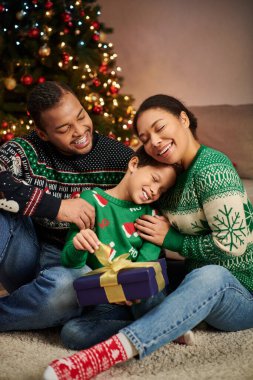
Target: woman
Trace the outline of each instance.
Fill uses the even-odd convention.
[[[142,358],[191,329],[204,320],[212,326],[222,331],[237,331],[253,327],[253,208],[236,171],[229,159],[223,154],[200,144],[196,137],[197,119],[178,99],[164,95],[155,95],[144,101],[135,115],[134,124],[136,131],[147,153],[158,161],[170,164],[180,163],[183,169],[174,187],[168,191],[161,203],[164,215],[169,219],[144,216],[136,221],[140,236],[151,242],[177,252],[186,258],[189,273],[175,291],[168,296],[161,304],[136,321],[130,324],[108,340],[63,360],[52,362],[45,374],[45,379],[63,379],[62,374],[68,372],[70,376],[79,375],[78,379],[87,379],[119,362],[127,360],[136,355]]]

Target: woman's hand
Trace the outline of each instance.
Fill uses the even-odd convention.
[[[76,249],[81,250],[86,250],[90,252],[90,253],[94,253],[95,250],[99,248],[100,241],[94,231],[90,229],[83,229],[85,230],[80,230],[73,239],[73,244]]]
[[[159,246],[162,246],[164,239],[170,228],[170,224],[168,220],[168,219],[163,216],[157,216],[143,215],[142,217],[137,219],[135,223],[135,227],[137,230],[140,237],[150,242]]]

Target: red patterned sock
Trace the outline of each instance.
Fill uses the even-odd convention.
[[[121,342],[115,334],[113,337],[88,349],[79,352],[69,357],[53,361],[44,373],[43,380],[69,380],[73,379],[78,380],[88,380],[99,373],[107,370],[111,367],[120,362],[124,362],[128,359],[127,355]]]

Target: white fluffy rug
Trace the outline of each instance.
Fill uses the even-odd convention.
[[[110,370],[97,376],[97,380],[138,380],[142,379],[151,380],[253,380],[253,329],[235,333],[222,333],[201,327],[196,330],[196,346],[187,347],[172,343],[167,345],[143,360],[133,359],[126,363],[118,365]],[[74,352],[66,350],[61,346],[58,329],[48,329],[43,331],[2,333],[0,337],[0,380],[40,380],[44,370],[49,362],[56,358],[67,356]]]

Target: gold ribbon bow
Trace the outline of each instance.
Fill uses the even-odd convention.
[[[102,243],[101,242],[99,248],[95,252],[96,257],[103,266],[86,274],[86,275],[90,275],[102,273],[100,277],[100,286],[104,287],[108,301],[111,303],[126,301],[126,298],[124,293],[123,288],[118,282],[118,272],[122,269],[138,268],[149,267],[153,267],[155,271],[155,276],[159,291],[165,287],[165,282],[162,274],[160,262],[132,262],[128,260],[129,254],[128,253],[120,255],[113,260],[109,260],[109,256],[111,249],[110,247]]]

